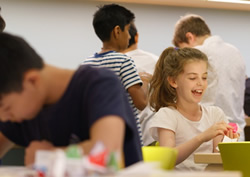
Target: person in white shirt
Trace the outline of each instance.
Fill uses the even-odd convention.
[[[129,56],[134,60],[137,70],[138,71],[140,76],[142,75],[149,79],[150,80],[154,71],[154,68],[157,61],[159,57],[156,55],[138,48],[139,35],[136,27],[134,23],[131,23],[129,32],[131,37],[130,39],[128,48],[124,51],[125,54]],[[148,122],[150,119],[154,114],[154,112],[150,109],[149,105],[143,109],[143,110],[139,112],[138,116],[140,120],[142,131],[142,137],[144,145],[148,145],[152,143],[154,141],[152,137],[149,135],[148,130]]]
[[[129,32],[131,37],[129,42],[129,46],[128,47],[124,52],[125,53],[133,59],[138,70],[138,72],[146,72],[150,74],[153,74],[155,65],[159,57],[158,56],[154,54],[143,50],[138,48],[139,34],[136,27],[134,23],[133,22],[130,26],[130,28]]]
[[[185,16],[180,18],[176,24],[175,29],[173,41],[174,45],[178,47],[194,47],[200,50],[206,54],[208,58],[211,68],[208,72],[208,88],[201,102],[202,104],[219,106],[225,113],[229,117],[229,121],[232,122],[237,123],[242,131],[239,141],[245,141],[244,130],[245,124],[243,104],[244,104],[245,79],[246,75],[245,62],[241,55],[239,50],[232,45],[223,41],[220,37],[215,35],[211,35],[210,30],[204,19],[200,16],[193,14],[189,14]]]
[[[203,105],[199,104],[207,87],[207,74],[208,60],[206,55],[197,49],[191,48],[176,49],[171,46],[163,51],[156,65],[155,71],[150,84],[149,96],[150,105],[156,113],[150,120],[150,133],[156,141],[159,141],[160,146],[173,147],[178,150],[178,154],[176,164],[176,170],[188,170],[193,171],[204,170],[206,165],[204,164],[194,164],[193,153],[207,153],[218,152],[216,148],[219,142],[221,142],[225,134],[231,138],[238,138],[238,134],[232,132],[232,127],[227,124],[228,122],[227,117],[219,107]]]

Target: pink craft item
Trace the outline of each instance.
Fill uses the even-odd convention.
[[[229,125],[233,127],[233,133],[236,133],[238,131],[238,127],[236,123],[234,123],[230,122]]]

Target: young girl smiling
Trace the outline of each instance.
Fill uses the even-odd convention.
[[[228,125],[228,121],[225,115],[221,109],[217,107],[200,105],[199,103],[207,87],[207,75],[208,61],[207,56],[197,49],[191,48],[185,48],[181,49],[170,47],[163,51],[157,63],[153,77],[151,81],[150,94],[150,104],[153,110],[157,112],[150,122],[150,132],[154,139],[160,143],[160,146],[175,147],[178,151],[178,155],[176,165],[176,169],[181,170],[203,170],[206,165],[204,164],[195,164],[193,158],[193,153],[207,153],[216,152],[217,144],[223,140],[224,135],[230,135],[231,138],[238,136],[232,132],[232,127]]]

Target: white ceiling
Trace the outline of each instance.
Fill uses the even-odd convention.
[[[210,8],[223,9],[237,10],[250,11],[250,1],[248,0],[94,0],[96,1],[103,2],[128,3],[144,4],[161,5],[177,6],[190,7]]]

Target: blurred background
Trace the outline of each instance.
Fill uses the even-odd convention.
[[[134,12],[136,19],[135,23],[139,32],[139,48],[160,55],[165,48],[172,45],[172,39],[174,26],[179,17],[188,13],[194,13],[204,17],[213,35],[219,35],[226,41],[238,47],[246,61],[247,75],[250,76],[250,4],[243,4],[239,5],[232,3],[206,3],[195,0],[184,1],[176,0],[138,0],[110,1],[64,0],[0,0],[1,14],[6,22],[5,32],[9,32],[13,34],[20,35],[28,41],[44,59],[47,63],[66,68],[77,68],[80,63],[88,56],[100,51],[102,46],[100,41],[95,34],[92,25],[93,15],[99,5],[114,2],[124,6]]]

